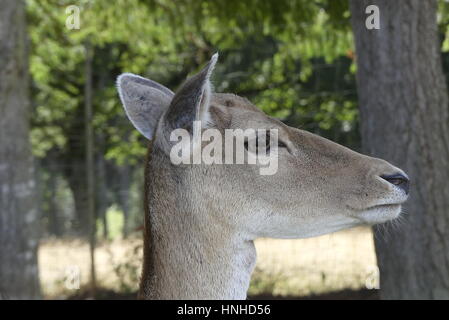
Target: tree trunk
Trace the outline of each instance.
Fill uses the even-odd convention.
[[[106,161],[102,153],[98,152],[96,162],[96,192],[97,216],[101,219],[103,227],[103,238],[108,240],[109,236],[108,229],[107,213],[107,209],[109,204],[108,197],[108,188],[106,180]],[[103,143],[102,139],[98,139],[101,140],[97,142],[97,145],[102,146],[103,151]]]
[[[87,239],[89,232],[89,220],[87,204],[88,197],[87,192],[86,154],[85,146],[86,144],[85,135],[81,133],[85,131],[85,125],[84,121],[73,121],[70,126],[67,133],[67,148],[71,152],[65,152],[62,162],[66,164],[63,171],[72,192],[75,208],[75,217],[72,228],[76,235],[81,236]],[[75,117],[80,120],[84,118],[84,109],[83,105],[78,105],[76,109],[76,113]]]
[[[89,241],[91,266],[90,271],[90,283],[91,295],[95,297],[96,291],[96,280],[95,257],[96,235],[96,224],[95,201],[94,159],[94,141],[92,103],[93,92],[92,91],[92,62],[93,60],[91,44],[86,40],[85,49],[86,60],[85,63],[85,85],[84,89],[85,99],[85,122],[86,156],[85,160],[86,164],[87,198]]]
[[[85,159],[79,157],[78,150],[75,148],[81,148],[78,146],[72,149],[74,151],[73,158],[68,160],[66,171],[65,171],[68,182],[73,195],[75,210],[75,219],[73,222],[73,228],[76,234],[87,239],[89,231],[89,220],[87,204],[87,190]],[[83,151],[82,155],[84,155]]]
[[[118,193],[119,197],[119,202],[123,212],[123,228],[122,233],[124,238],[127,238],[130,230],[130,207],[129,202],[130,192],[130,183],[131,169],[129,165],[124,165],[118,168],[119,180],[120,181]]]
[[[357,81],[359,97],[362,145],[366,153],[388,160],[407,172],[412,181],[411,196],[404,209],[404,219],[400,228],[383,235],[376,229],[375,243],[380,273],[381,297],[385,299],[449,299],[449,115],[447,89],[442,69],[436,19],[437,0],[351,0],[352,21],[355,38],[357,58]],[[365,28],[366,6],[376,4],[380,11],[380,30]]]
[[[57,196],[58,186],[58,180],[59,176],[57,174],[58,170],[57,166],[56,159],[50,155],[49,162],[48,160],[50,174],[49,174],[47,186],[49,195],[47,199],[48,203],[47,213],[48,217],[48,233],[59,238],[62,234],[61,221],[59,213],[59,209]]]
[[[28,66],[26,44],[26,28],[24,2],[15,0],[1,1],[0,20],[0,299],[34,299],[40,297],[37,260],[38,232],[39,228],[35,197],[35,186],[32,161],[29,142],[29,129]]]

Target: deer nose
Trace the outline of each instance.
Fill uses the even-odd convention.
[[[409,191],[409,186],[410,182],[409,178],[404,175],[400,173],[396,173],[398,174],[388,175],[383,175],[380,177],[392,184],[401,189],[408,195]]]

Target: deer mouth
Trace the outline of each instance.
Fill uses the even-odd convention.
[[[367,208],[355,208],[349,205],[346,206],[351,212],[351,216],[359,221],[363,224],[371,225],[388,222],[397,218],[400,216],[402,209],[402,202],[395,202],[393,203],[382,203],[366,207]]]
[[[362,210],[357,210],[356,218],[360,220],[365,224],[373,225],[374,224],[382,223],[393,220],[399,217],[401,213],[402,209],[402,205],[399,203],[394,203],[392,204],[385,204],[375,205]]]

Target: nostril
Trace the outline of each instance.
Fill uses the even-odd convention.
[[[409,192],[409,182],[410,182],[408,178],[402,174],[398,173],[399,174],[387,175],[382,175],[381,178],[398,187],[405,191],[406,194],[410,193]]]

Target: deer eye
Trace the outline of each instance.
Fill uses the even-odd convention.
[[[253,143],[255,143],[255,150],[250,150],[252,151],[256,151],[258,154],[259,152],[259,148],[263,147],[262,146],[262,142],[258,135],[257,134]],[[265,138],[266,153],[268,153],[270,149],[270,142],[271,144],[270,136],[268,133]],[[245,149],[250,152],[249,147],[249,143],[248,139],[245,139],[244,144]]]
[[[270,134],[271,133],[267,132],[265,138],[266,153],[270,153],[269,152],[271,148],[271,143],[272,143]],[[259,136],[256,136],[255,140],[255,144],[257,152],[259,152],[259,148],[262,148],[263,146],[261,139],[259,139]],[[285,143],[281,142],[283,141],[278,140],[278,148],[288,148]],[[248,152],[249,150],[249,145],[248,140],[245,140],[244,145],[245,148]]]
[[[269,150],[270,150],[272,142],[270,133],[268,131],[266,134],[265,142],[266,140],[266,144],[267,154]],[[288,149],[287,145],[285,143],[278,139],[277,144],[278,149],[281,148],[286,148]]]
[[[287,145],[281,141],[279,139],[278,144],[278,148],[287,148]]]
[[[265,136],[265,143],[266,153],[269,153],[271,146],[271,137],[268,131]],[[262,138],[260,142],[258,135],[256,138],[256,143],[257,149],[259,152],[259,147],[261,148],[263,147],[263,143]]]

